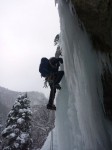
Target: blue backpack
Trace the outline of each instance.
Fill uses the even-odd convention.
[[[47,58],[43,57],[41,60],[41,62],[39,68],[39,72],[40,72],[42,77],[46,77],[50,75],[49,61]]]

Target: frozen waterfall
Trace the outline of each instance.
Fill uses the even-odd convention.
[[[108,130],[110,123],[108,123],[105,117],[103,112],[102,101],[102,95],[103,97],[102,91],[101,76],[102,68],[100,59],[106,61],[106,58],[100,54],[98,54],[94,51],[90,40],[82,25],[75,14],[72,13],[71,8],[68,3],[63,0],[58,0],[58,6],[60,19],[61,37],[61,44],[63,51],[64,67],[65,75],[62,81],[62,90],[58,93],[56,101],[57,108],[56,115],[56,125],[58,129],[58,142],[59,150],[111,150],[111,137],[108,132]],[[109,130],[111,130],[111,126],[110,128]]]

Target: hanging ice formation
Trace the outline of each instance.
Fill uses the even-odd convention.
[[[57,98],[56,125],[58,129],[58,140],[59,150],[111,150],[112,141],[111,140],[112,128],[111,124],[107,120],[104,115],[102,102],[103,98],[102,86],[101,81],[101,74],[103,69],[102,62],[105,66],[106,62],[109,66],[109,61],[108,56],[96,53],[92,46],[91,42],[86,32],[83,27],[80,23],[76,15],[77,14],[73,14],[71,5],[69,5],[70,3],[64,0],[58,0],[58,6],[60,19],[61,37],[61,45],[63,50],[64,66],[65,75],[62,81],[62,90],[58,93]]]

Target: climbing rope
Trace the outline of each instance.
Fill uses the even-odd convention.
[[[50,150],[53,150],[53,129],[51,132],[51,139],[50,146]]]

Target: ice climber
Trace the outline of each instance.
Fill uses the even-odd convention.
[[[59,71],[59,68],[60,64],[63,64],[63,59],[61,58],[51,57],[53,58],[48,59],[45,57],[44,56],[41,60],[41,62],[39,68],[39,72],[40,72],[42,77],[45,77],[45,86],[47,86],[47,81],[50,87],[50,91],[49,100],[47,105],[47,109],[56,110],[56,106],[54,104],[54,100],[56,92],[56,89],[60,90],[61,88],[60,84],[59,84],[64,74],[64,71]]]

